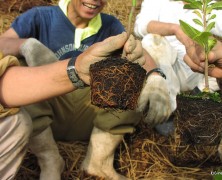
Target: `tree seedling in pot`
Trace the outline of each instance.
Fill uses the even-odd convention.
[[[134,110],[136,107],[138,98],[142,89],[144,80],[146,75],[146,71],[139,64],[130,62],[126,59],[126,55],[123,50],[122,57],[120,53],[118,56],[112,56],[105,59],[90,66],[91,88],[91,100],[92,104],[97,106],[101,108],[107,108],[125,110]],[[129,38],[131,31],[131,27],[132,19],[134,12],[136,4],[136,0],[132,0],[132,6],[128,21],[127,34]]]
[[[210,0],[183,0],[184,3],[185,1],[184,8],[185,9],[191,9],[196,16],[198,18],[194,18],[193,20],[195,24],[199,25],[202,29],[201,31],[198,30],[187,23],[181,20],[180,21],[180,26],[184,32],[186,34],[193,40],[203,48],[205,52],[205,67],[204,71],[205,81],[205,87],[203,90],[203,94],[209,96],[213,96],[211,95],[210,94],[209,86],[208,73],[208,68],[211,68],[215,66],[212,64],[209,65],[208,60],[208,54],[212,49],[215,45],[217,41],[215,37],[214,39],[212,32],[211,34],[211,30],[215,27],[215,22],[213,21],[216,17],[217,16],[211,12],[214,10],[221,10],[222,8],[222,2],[218,2]],[[219,93],[213,95],[214,97],[218,95],[219,97]],[[182,1],[180,0],[175,0],[178,1]],[[221,98],[219,98],[220,100],[221,102]]]

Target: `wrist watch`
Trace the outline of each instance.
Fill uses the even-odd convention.
[[[75,64],[76,57],[72,57],[69,61],[67,67],[67,73],[70,80],[76,88],[84,89],[83,88],[85,87],[85,83],[80,79],[75,69],[74,62]]]
[[[166,76],[160,68],[155,68],[153,69],[146,74],[146,78],[147,77],[154,72],[156,72],[160,74],[165,80],[166,78]]]

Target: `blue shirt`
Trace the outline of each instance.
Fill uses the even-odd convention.
[[[20,38],[28,38],[32,37],[37,39],[50,49],[55,53],[58,59],[64,59],[79,55],[94,43],[102,41],[107,38],[121,33],[124,31],[124,27],[118,19],[113,16],[106,14],[101,13],[102,25],[100,29],[97,34],[91,36],[81,41],[81,46],[77,49],[74,48],[75,27],[69,20],[62,11],[59,6],[43,6],[41,7],[35,7],[22,14],[15,19],[11,26],[17,33]]]

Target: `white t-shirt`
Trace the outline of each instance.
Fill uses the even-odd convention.
[[[194,13],[193,15],[193,10],[182,9],[184,5],[182,1],[159,0],[144,0],[142,4],[141,5],[141,10],[139,14],[138,14],[136,18],[134,30],[136,35],[142,38],[143,37],[148,33],[147,31],[147,27],[148,23],[152,20],[154,20],[162,22],[179,24],[179,20],[182,20],[199,30],[202,31],[201,26],[196,25],[193,21],[193,18],[197,18],[197,17]],[[216,28],[212,29],[212,33],[218,36],[222,36],[222,10],[214,10],[211,14],[216,14],[216,18],[213,20],[215,23],[215,27]],[[178,58],[179,60],[183,60],[183,56],[185,55],[185,47],[177,40],[175,36],[168,36],[166,37],[172,46],[177,50],[178,54]]]

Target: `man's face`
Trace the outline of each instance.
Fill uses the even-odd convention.
[[[78,15],[82,18],[85,19],[91,19],[97,15],[97,14],[101,12],[104,6],[106,5],[107,1],[108,0],[72,0],[71,2],[73,6],[73,7]]]

